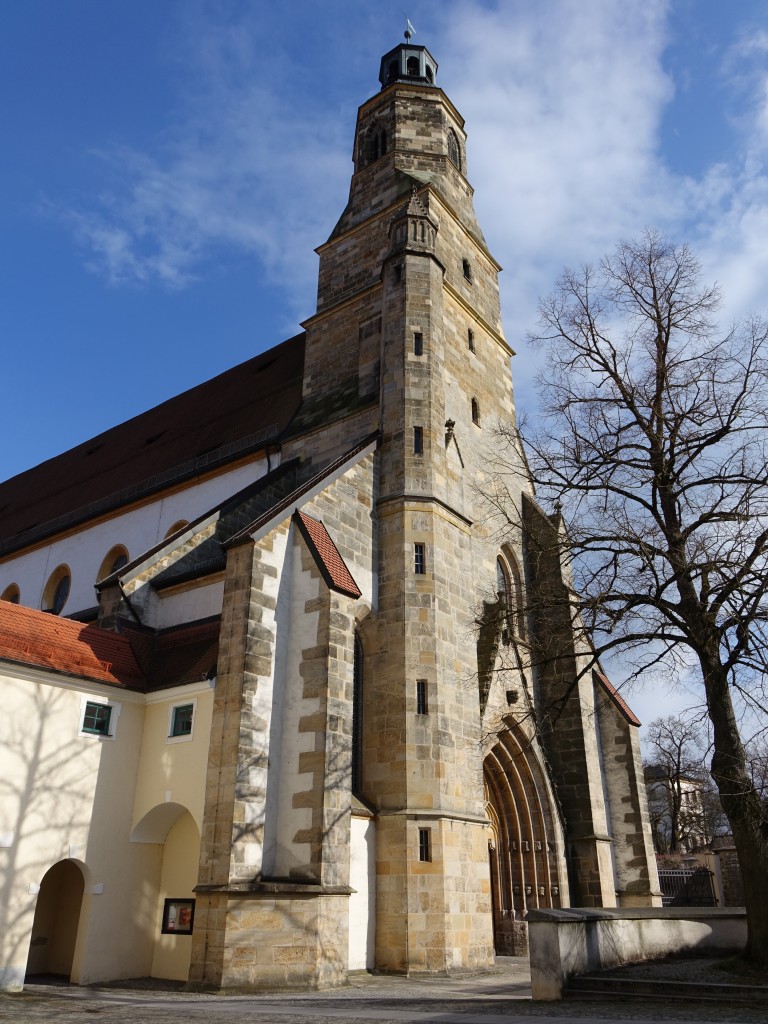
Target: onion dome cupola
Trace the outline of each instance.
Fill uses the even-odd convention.
[[[426,47],[407,43],[399,45],[382,57],[381,61],[379,79],[383,90],[395,82],[407,82],[430,86],[435,84],[438,65]]]

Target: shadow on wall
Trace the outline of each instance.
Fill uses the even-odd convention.
[[[38,885],[44,899],[39,926],[48,928],[67,908],[71,913],[82,901],[84,888],[83,871],[70,860],[58,864],[69,839],[84,835],[91,817],[91,769],[78,760],[79,746],[73,727],[62,728],[62,721],[70,722],[67,712],[72,696],[60,689],[51,689],[9,680],[3,687],[4,712],[2,728],[0,786],[0,831],[4,840],[0,855],[3,869],[0,875],[0,939],[2,952],[0,980],[6,988],[22,988],[38,898]],[[44,961],[45,933],[36,933],[37,945],[32,948],[34,964]],[[79,848],[70,850],[74,857],[83,854]],[[53,958],[60,967],[64,961],[58,954]]]

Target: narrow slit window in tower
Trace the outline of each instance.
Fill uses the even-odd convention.
[[[427,680],[419,678],[416,682],[416,713],[420,715],[424,715],[428,714],[428,705]]]
[[[414,454],[419,455],[423,454],[423,429],[420,425],[413,428],[414,434],[414,441],[413,448]]]
[[[468,327],[467,337],[468,343],[468,347],[471,352],[475,352],[475,344],[474,333],[472,329]]]
[[[420,332],[414,332],[414,346],[413,351],[415,356],[423,356],[423,334]]]
[[[419,828],[419,860],[422,862],[428,862],[432,860],[431,851],[431,830],[428,828]]]
[[[472,398],[471,403],[472,420],[476,425],[480,425],[480,419],[479,406],[478,402],[476,398]]]
[[[426,574],[426,562],[425,543],[414,543],[414,570],[415,574]]]

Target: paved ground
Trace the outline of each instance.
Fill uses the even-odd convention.
[[[499,958],[497,969],[479,976],[444,979],[431,978],[417,979],[359,976],[345,989],[319,993],[212,996],[165,990],[140,983],[121,986],[85,988],[31,985],[21,995],[0,995],[0,1021],[18,1024],[56,1021],[71,1024],[175,1024],[311,1024],[339,1019],[344,1024],[502,1024],[548,1019],[554,1024],[577,1020],[616,1021],[738,1022],[742,1024],[766,1024],[766,1007],[734,1007],[698,1003],[689,1005],[639,1002],[532,1004],[526,958]]]

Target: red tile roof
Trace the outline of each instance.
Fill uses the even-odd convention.
[[[118,633],[0,600],[0,661],[6,661],[141,691],[158,690],[211,678],[216,670],[220,624],[220,616],[167,629],[157,633],[128,625],[124,633]]]
[[[642,724],[614,686],[607,677],[597,670],[593,670],[595,676],[612,701],[630,724],[638,727]]]
[[[275,439],[287,426],[301,403],[304,355],[304,335],[299,335],[248,361],[121,424],[76,447],[0,484],[0,554],[16,550],[28,543],[223,464],[260,447],[266,441]]]
[[[0,601],[0,659],[128,688],[142,688],[143,676],[127,638],[119,634],[22,606]]]
[[[314,556],[329,587],[352,597],[361,597],[361,592],[323,523],[305,513],[297,511],[294,515],[302,534]]]

